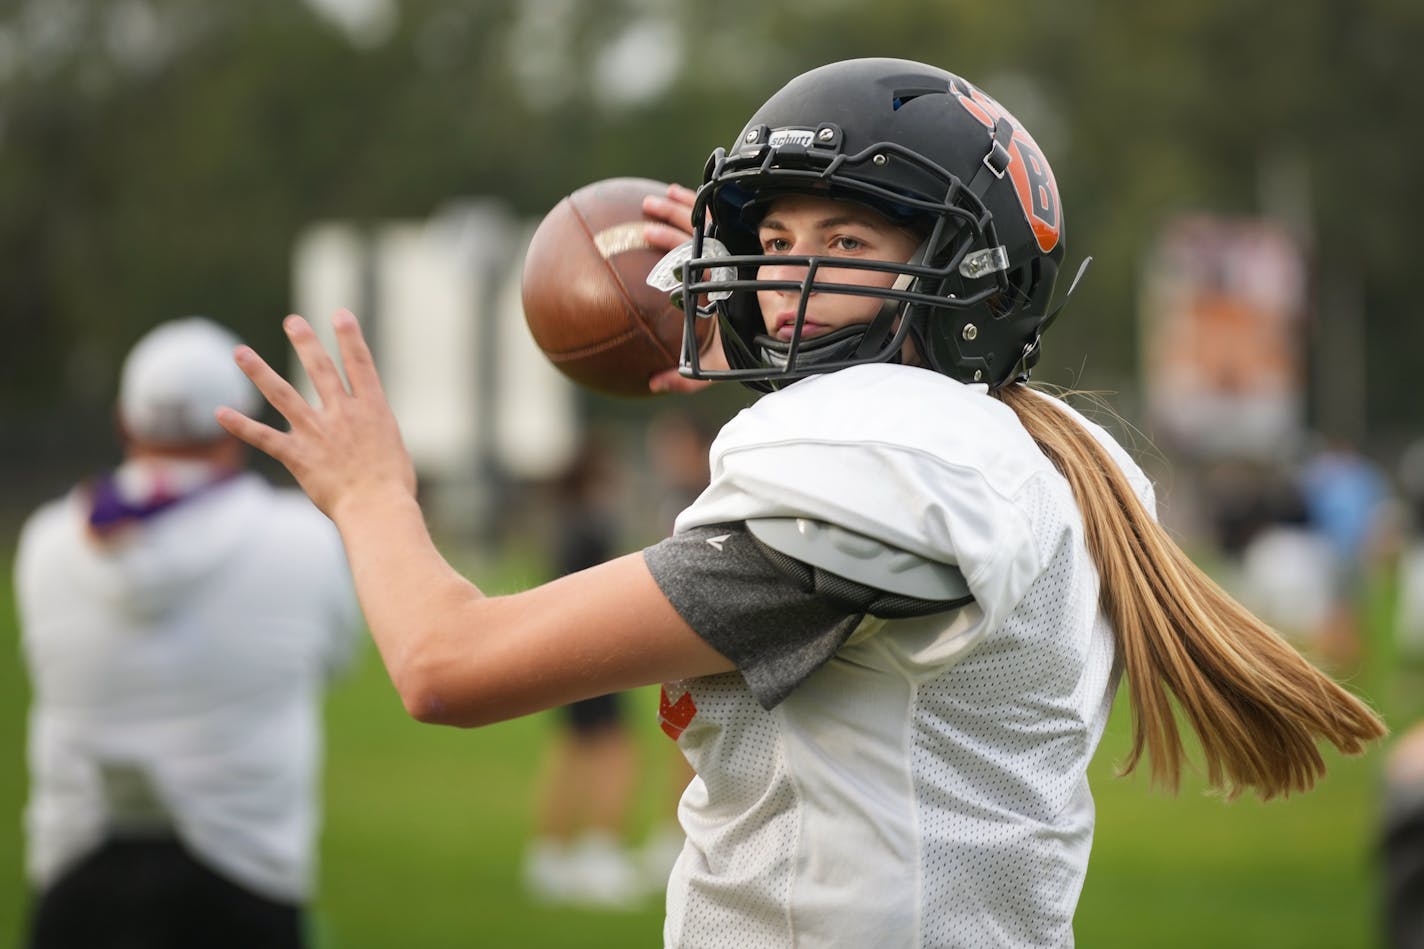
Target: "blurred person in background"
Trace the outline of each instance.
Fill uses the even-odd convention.
[[[695,501],[710,482],[709,453],[716,431],[695,414],[684,409],[673,408],[658,413],[650,423],[646,438],[647,454],[658,485],[659,501],[655,526],[657,537],[665,536],[673,530],[677,515]],[[685,836],[676,819],[677,804],[695,776],[693,769],[674,743],[667,759],[666,783],[667,803],[666,816],[657,820],[644,847],[643,860],[649,881],[663,887],[685,843]],[[690,201],[689,191],[683,196]]]
[[[678,514],[693,502],[707,486],[709,479],[709,452],[716,430],[690,411],[682,409],[667,409],[657,414],[651,421],[646,436],[647,454],[658,485],[657,533],[662,536],[671,528]]]
[[[313,891],[322,750],[321,700],[328,677],[347,663],[359,638],[359,613],[339,537],[331,523],[297,491],[276,489],[246,467],[247,448],[216,425],[214,409],[221,404],[258,408],[257,393],[231,362],[237,338],[210,320],[193,316],[159,325],[134,345],[123,366],[116,412],[124,459],[117,469],[91,478],[32,514],[21,531],[14,576],[22,646],[32,689],[28,745],[30,788],[25,814],[27,875],[35,891],[27,940],[31,949],[87,947],[297,947],[307,945],[305,910]]]
[[[580,700],[555,710],[557,725],[538,790],[534,836],[525,853],[524,880],[529,892],[542,902],[612,908],[631,907],[649,893],[638,860],[629,847],[628,823],[633,797],[639,787],[637,742],[627,720],[626,696],[616,692]],[[572,574],[617,556],[620,537],[617,459],[603,437],[593,433],[586,435],[574,457],[555,485],[555,530],[553,557],[556,577]]]
[[[1382,868],[1384,926],[1389,949],[1424,949],[1424,721],[1419,721],[1395,742],[1386,761],[1381,856]]]
[[[1395,633],[1397,649],[1400,656],[1413,665],[1424,663],[1424,437],[1413,442],[1402,455],[1398,470],[1403,499],[1405,523],[1402,533],[1399,586],[1400,592]]]
[[[1248,526],[1240,533],[1240,550],[1232,552],[1238,564],[1234,587],[1242,602],[1300,648],[1315,649],[1315,637],[1332,613],[1335,564],[1332,548],[1319,531],[1313,529],[1292,471],[1265,466],[1260,471]]]
[[[1330,549],[1333,567],[1329,609],[1315,638],[1318,652],[1322,660],[1336,669],[1348,669],[1360,660],[1363,600],[1372,570],[1379,560],[1392,509],[1390,487],[1382,472],[1347,438],[1339,435],[1327,438],[1322,448],[1306,460],[1299,473],[1299,486],[1309,524],[1323,538]]]

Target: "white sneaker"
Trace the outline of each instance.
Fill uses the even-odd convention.
[[[590,907],[617,909],[635,908],[646,894],[642,876],[635,861],[610,833],[593,831],[585,834],[569,848],[565,882],[569,893],[568,901]]]
[[[563,903],[569,901],[573,894],[573,865],[568,847],[560,840],[549,838],[540,838],[530,843],[526,849],[522,869],[525,888],[537,901],[549,903]]]

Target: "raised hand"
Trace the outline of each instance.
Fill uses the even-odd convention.
[[[644,215],[652,221],[645,229],[645,236],[652,246],[665,252],[673,250],[687,241],[692,235],[691,213],[696,193],[684,185],[670,184],[665,197],[645,197],[643,203]]]
[[[227,407],[218,410],[217,421],[233,436],[274,457],[288,469],[316,505],[340,526],[344,513],[363,504],[386,499],[414,500],[416,484],[415,472],[379,380],[373,360],[354,315],[342,309],[332,319],[347,383],[305,319],[294,315],[285,319],[283,327],[316,391],[318,404],[309,404],[302,395],[251,348],[243,345],[234,352],[237,364],[287,422],[290,429],[284,433]]]
[[[651,245],[665,252],[675,249],[688,241],[692,233],[691,215],[696,192],[684,185],[670,184],[665,197],[646,197],[643,203],[644,215],[653,221],[645,227],[645,236]],[[697,391],[711,385],[709,381],[683,378],[675,368],[653,375],[649,382],[650,391],[661,393],[687,393]],[[716,326],[700,356],[703,366],[710,368],[726,368],[718,331]]]

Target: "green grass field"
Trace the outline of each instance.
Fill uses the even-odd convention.
[[[352,674],[331,692],[321,884],[315,919],[322,949],[660,946],[661,909],[655,899],[637,913],[599,913],[547,908],[531,903],[518,886],[518,860],[530,821],[531,797],[550,720],[546,714],[470,732],[419,725],[406,718],[372,649]],[[1351,949],[1377,946],[1373,851],[1381,748],[1360,759],[1329,758],[1332,772],[1317,791],[1282,802],[1221,801],[1191,782],[1175,798],[1148,789],[1144,775],[1121,779],[1112,776],[1128,745],[1125,700],[1119,707],[1093,769],[1099,829],[1076,924],[1078,945],[1086,947],[1269,947]],[[26,692],[18,660],[7,566],[0,587],[0,735],[0,947],[17,944],[24,909],[19,817],[24,795],[23,726]],[[634,697],[649,776],[639,815],[645,827],[659,808],[669,747],[655,724],[655,690]],[[1387,675],[1375,668],[1372,681],[1384,683]]]

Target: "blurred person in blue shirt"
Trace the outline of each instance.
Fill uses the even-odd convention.
[[[1360,647],[1359,612],[1366,578],[1390,510],[1392,496],[1389,484],[1381,470],[1342,436],[1330,437],[1323,448],[1303,465],[1298,482],[1310,526],[1328,543],[1334,567],[1330,609],[1318,638],[1322,659],[1338,666],[1348,666],[1358,659]]]

